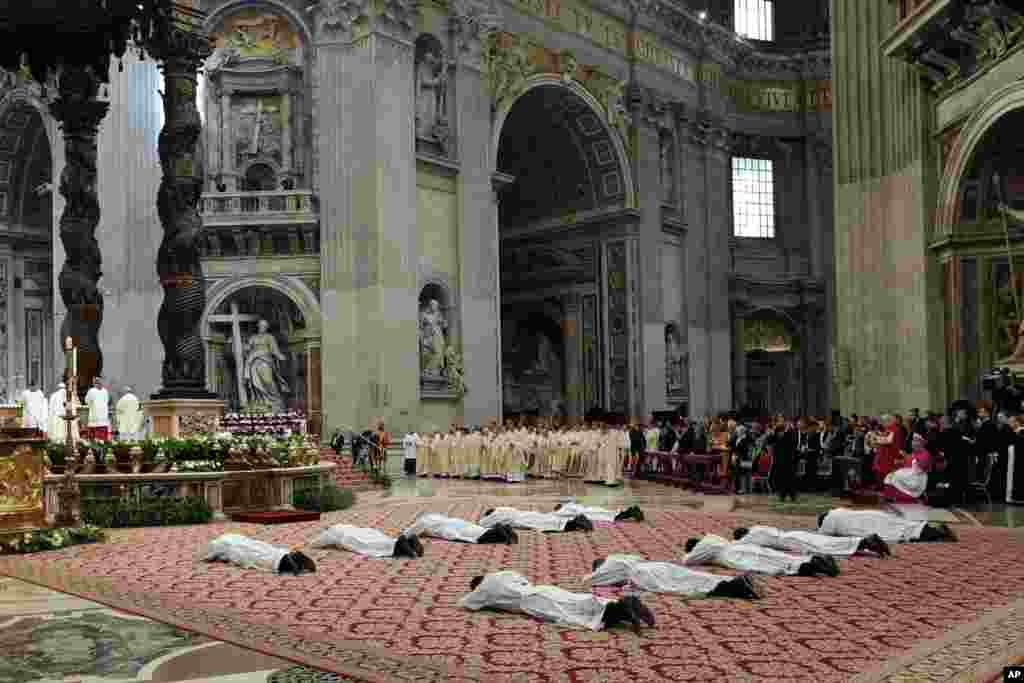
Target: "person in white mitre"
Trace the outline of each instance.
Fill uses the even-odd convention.
[[[754,600],[764,597],[764,589],[748,574],[732,577],[699,572],[674,563],[649,561],[642,557],[633,555],[613,554],[593,562],[593,573],[583,579],[594,586],[622,585],[628,582],[640,590],[659,593],[679,594],[689,597],[718,597]]]
[[[404,471],[406,475],[412,476],[416,476],[416,467],[418,435],[414,432],[409,432],[403,439],[402,443],[404,460]]]
[[[50,440],[57,443],[64,443],[67,432],[67,422],[64,418],[66,407],[66,386],[64,382],[60,382],[56,391],[50,396],[48,413],[49,427],[47,431]],[[77,440],[78,436],[79,422],[77,417],[72,422],[73,434]],[[72,396],[73,413],[77,416],[78,403],[77,396]]]
[[[332,548],[348,550],[358,554],[376,558],[393,557],[397,558],[404,557],[412,559],[423,556],[424,550],[419,538],[414,535],[401,534],[398,538],[393,538],[376,529],[355,527],[347,524],[337,524],[326,529],[309,545],[313,548]]]
[[[271,571],[277,574],[292,574],[313,573],[317,571],[313,560],[298,550],[292,550],[236,534],[227,533],[213,539],[208,545],[201,559],[211,562],[219,561],[234,564],[243,568],[252,568]]]
[[[839,537],[804,531],[785,531],[772,527],[758,525],[749,528],[741,527],[735,529],[733,534],[734,540],[777,550],[812,555],[818,554],[836,557],[849,557],[860,552],[870,552],[882,558],[891,556],[891,551],[887,543],[876,533],[866,537]]]
[[[93,385],[86,394],[85,401],[88,408],[88,431],[93,440],[107,442],[111,437],[111,428],[109,407],[110,403],[109,391],[103,386],[101,378],[98,376],[94,378]]]
[[[583,515],[578,515],[572,518],[560,516],[553,513],[545,513],[533,511],[522,511],[509,507],[499,507],[486,510],[478,523],[482,526],[488,528],[502,524],[515,528],[549,532],[593,531],[593,523]]]
[[[951,528],[944,523],[934,524],[923,521],[908,520],[896,515],[876,510],[852,510],[840,508],[818,515],[819,533],[831,536],[867,536],[875,534],[888,543],[917,542],[956,542],[958,538]]]
[[[700,539],[690,538],[685,544],[686,555],[683,559],[683,564],[688,565],[712,564],[743,572],[751,572],[773,576],[797,575],[802,576],[826,575],[835,577],[839,574],[839,566],[834,557],[819,555],[793,555],[747,543],[728,542],[725,538],[709,534]]]
[[[558,516],[571,518],[581,515],[592,521],[605,522],[614,522],[632,520],[642,522],[645,518],[644,514],[638,506],[633,506],[623,509],[618,512],[598,507],[585,506],[574,503],[558,503],[552,513]]]
[[[24,406],[23,427],[30,429],[37,429],[45,433],[49,430],[48,417],[48,401],[46,396],[38,385],[33,385],[22,392],[20,398]]]
[[[505,544],[510,545],[518,543],[518,536],[510,526],[499,524],[489,528],[461,519],[448,517],[440,514],[425,512],[418,515],[411,526],[405,529],[401,534],[415,536],[424,535],[450,541],[481,544]]]
[[[475,576],[470,583],[471,592],[465,595],[460,602],[461,606],[470,610],[477,611],[487,608],[522,613],[561,625],[585,628],[596,631],[623,625],[632,625],[638,633],[643,622],[652,628],[655,624],[654,614],[635,596],[627,596],[615,601],[595,596],[589,593],[574,593],[549,585],[532,585],[524,576],[513,571],[500,571],[483,576]]]
[[[144,421],[144,414],[141,408],[140,400],[132,392],[132,387],[126,386],[123,394],[116,403],[115,410],[117,418],[118,433],[121,440],[134,441],[143,439]]]

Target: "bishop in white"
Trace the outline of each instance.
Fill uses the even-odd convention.
[[[643,622],[652,628],[655,624],[654,614],[634,596],[628,596],[616,601],[598,597],[588,593],[574,593],[549,585],[535,586],[520,574],[512,571],[501,571],[483,576],[476,576],[470,583],[471,591],[460,600],[463,607],[476,611],[487,608],[522,613],[561,625],[579,627],[596,631],[621,625],[632,625],[638,632]]]
[[[615,522],[629,520],[640,522],[645,520],[644,514],[638,506],[632,506],[617,512],[599,507],[586,506],[575,503],[559,504],[555,507],[554,514],[563,517],[573,518],[581,515],[592,521],[607,522]]]
[[[413,559],[424,556],[424,548],[416,535],[403,534],[396,538],[391,537],[376,529],[356,527],[348,524],[339,524],[330,527],[322,532],[309,546],[316,548],[332,548],[343,549],[373,558],[396,557],[404,557]]]
[[[420,513],[411,526],[403,531],[403,535],[416,536],[424,535],[451,541],[481,544],[495,544],[502,543],[510,545],[518,542],[518,536],[510,526],[499,524],[489,528],[464,520],[435,513]]]
[[[488,528],[502,524],[518,529],[523,529],[550,532],[593,531],[593,524],[587,517],[580,515],[573,517],[561,516],[554,513],[545,513],[534,511],[522,511],[508,507],[499,507],[487,510],[479,521],[480,525]]]
[[[583,579],[596,586],[630,584],[644,591],[684,595],[688,597],[722,597],[754,600],[763,597],[763,589],[748,574],[734,577],[717,575],[696,571],[674,563],[650,561],[635,555],[612,554],[603,559],[594,560],[592,573]]]
[[[143,439],[143,432],[144,416],[139,399],[132,391],[132,387],[126,386],[123,394],[117,402],[115,408],[119,438],[123,440],[135,441]]]
[[[687,541],[685,548],[687,553],[683,560],[686,565],[712,564],[739,571],[756,573],[774,576],[796,575],[803,576],[826,575],[836,577],[839,573],[839,565],[833,557],[818,555],[793,555],[747,543],[730,542],[723,538],[709,533],[701,539],[692,538]]]
[[[312,559],[299,551],[277,546],[241,535],[228,533],[213,539],[208,545],[203,560],[208,561],[216,561],[227,562],[245,568],[260,569],[280,574],[293,574],[312,573],[317,570]]]
[[[888,543],[919,542],[958,541],[957,535],[945,523],[933,524],[923,521],[908,520],[896,515],[876,510],[853,510],[838,508],[818,516],[819,533],[831,536],[856,536],[863,537],[875,534]]]
[[[734,530],[734,539],[739,542],[752,544],[766,548],[809,555],[823,555],[835,557],[849,557],[859,552],[871,552],[883,558],[891,555],[891,551],[887,543],[876,534],[865,537],[839,537],[804,531],[784,531],[774,527],[762,526],[755,526],[748,528],[740,527]]]
[[[21,400],[24,406],[24,410],[23,427],[30,429],[37,429],[46,433],[48,429],[48,404],[47,397],[37,385],[24,390],[21,395]]]

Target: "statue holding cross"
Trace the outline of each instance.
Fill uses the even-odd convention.
[[[236,367],[235,377],[240,407],[274,413],[280,413],[286,410],[285,394],[289,393],[289,386],[281,371],[281,362],[286,360],[286,356],[281,352],[276,339],[269,331],[269,324],[261,316],[240,314],[237,303],[232,302],[230,315],[210,315],[210,323],[230,323],[232,330],[232,349]],[[243,342],[241,330],[241,323],[257,323],[258,331]]]

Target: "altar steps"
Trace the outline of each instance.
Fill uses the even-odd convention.
[[[330,447],[322,447],[320,453],[320,461],[336,463],[334,482],[338,487],[356,490],[371,490],[377,487],[370,480],[365,472],[353,469],[351,456],[344,454],[339,455]]]

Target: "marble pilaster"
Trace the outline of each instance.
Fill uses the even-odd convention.
[[[500,339],[498,207],[491,179],[496,150],[491,150],[490,97],[482,79],[479,60],[480,27],[471,23],[464,12],[453,16],[453,31],[456,37],[456,60],[453,116],[455,123],[460,169],[458,178],[459,274],[464,379],[469,393],[463,404],[463,417],[465,425],[478,425],[502,419]]]
[[[323,312],[321,360],[323,422],[325,435],[339,427],[364,429],[374,417],[394,425],[398,416],[418,413],[418,330],[414,251],[416,222],[415,156],[413,134],[413,82],[412,9],[410,3],[396,0],[374,9],[322,2],[316,15],[318,55],[314,86],[318,99],[316,142],[320,160],[319,186],[321,229],[321,301]]]
[[[681,148],[683,205],[688,226],[685,251],[687,282],[686,302],[687,320],[687,342],[689,354],[689,411],[691,416],[703,416],[711,411],[710,339],[708,332],[708,264],[706,222],[708,195],[706,184],[707,133],[692,109],[679,108],[678,114]]]
[[[281,102],[281,116],[283,124],[282,145],[282,160],[283,174],[287,176],[294,172],[293,163],[293,147],[294,129],[292,123],[291,111],[292,97],[291,92],[287,91],[282,93]]]
[[[225,88],[221,93],[220,101],[221,145],[221,181],[227,185],[227,190],[233,192],[237,190],[234,172],[234,162],[231,117],[231,92]]]
[[[583,346],[584,342],[582,312],[582,296],[573,292],[562,296],[562,305],[564,313],[562,324],[565,343],[565,368],[568,399],[566,403],[567,414],[570,422],[576,422],[584,416],[583,399],[584,389]]]
[[[641,373],[642,413],[632,417],[645,418],[653,411],[666,409],[665,316],[663,297],[662,256],[662,206],[664,193],[661,180],[661,141],[658,121],[651,121],[654,125],[638,124],[636,156],[637,201],[640,211],[639,240],[640,286],[642,290],[642,309],[639,313],[640,343],[643,352],[641,356],[642,367],[637,370]]]
[[[705,217],[706,233],[708,300],[709,385],[710,411],[716,413],[733,409],[732,384],[732,331],[730,301],[731,256],[729,243],[733,230],[731,199],[731,161],[727,132],[716,125],[711,131],[710,145],[707,151],[705,170],[706,213]]]

